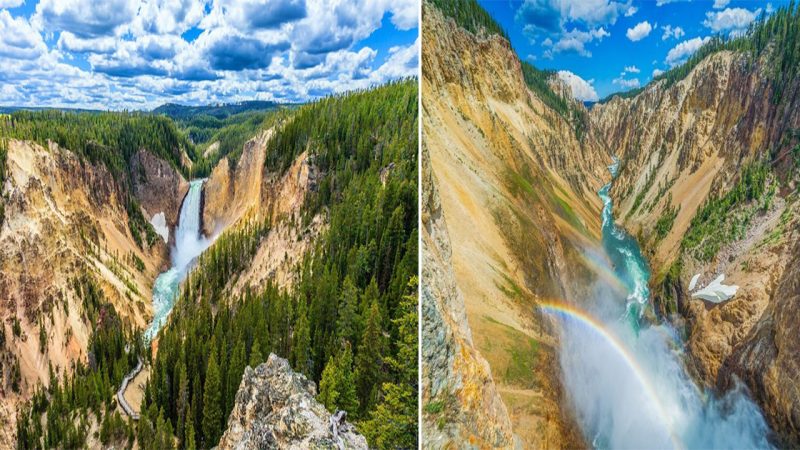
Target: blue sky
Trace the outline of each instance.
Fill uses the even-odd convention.
[[[646,85],[658,73],[683,62],[710,36],[742,33],[750,22],[763,12],[768,13],[789,2],[778,0],[767,1],[717,0],[623,0],[478,0],[507,31],[519,56],[537,67],[559,71],[559,76],[572,86],[574,95],[581,100],[596,100],[609,94]]]
[[[0,0],[0,105],[72,107],[102,109],[150,109],[166,102],[202,104],[247,100],[306,101],[320,96],[366,87],[418,73],[418,0]]]

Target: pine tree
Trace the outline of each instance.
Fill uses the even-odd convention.
[[[382,385],[382,389],[385,394],[384,398],[370,414],[370,419],[363,423],[362,429],[369,442],[378,449],[417,448],[417,436],[415,431],[417,426],[417,409],[415,403],[418,391],[417,378],[418,370],[416,364],[408,364],[407,361],[416,359],[418,350],[417,319],[417,277],[412,277],[407,286],[410,292],[404,296],[399,308],[401,316],[393,321],[399,332],[397,356],[386,358],[386,362],[395,376],[396,382],[387,382]]]
[[[185,437],[183,447],[186,450],[196,450],[195,436],[194,425],[190,419],[186,424]]]
[[[170,423],[164,419],[163,410],[160,410],[157,420],[155,440],[153,446],[154,449],[161,449],[165,450],[174,448],[172,437],[172,428]]]
[[[261,346],[259,341],[256,337],[252,345],[248,366],[254,369],[263,362],[263,357],[261,351]]]
[[[378,284],[382,291],[388,287],[391,277],[396,255],[400,248],[403,241],[403,222],[404,212],[401,204],[393,211],[386,232],[382,235],[378,264]]]
[[[204,447],[213,447],[218,443],[221,433],[223,414],[221,400],[221,382],[215,346],[211,345],[213,349],[208,364],[205,383],[203,401],[203,416],[202,423],[203,429]]]
[[[391,321],[398,331],[397,352],[395,357],[386,358],[386,362],[400,383],[413,386],[417,386],[418,376],[418,368],[416,364],[408,364],[408,361],[415,361],[418,356],[418,319],[417,304],[418,278],[414,275],[407,283],[408,293],[404,295],[398,309],[399,317]]]
[[[310,351],[311,341],[310,332],[306,309],[305,305],[305,301],[301,299],[299,303],[297,320],[293,329],[291,353],[291,363],[294,370],[309,376],[311,372],[310,361]]]
[[[185,442],[185,432],[186,422],[192,422],[191,417],[189,417],[187,421],[187,415],[190,414],[189,407],[189,392],[188,379],[185,362],[181,360],[179,372],[178,385],[177,414],[176,432],[179,442]]]
[[[40,321],[39,334],[39,347],[40,353],[44,354],[46,352],[47,348],[47,336],[45,327],[43,321]]]
[[[375,303],[379,301],[380,295],[377,283],[373,277],[370,282],[366,288],[361,296],[360,303],[360,316],[362,317],[362,321],[366,319],[369,315],[371,306]]]
[[[336,327],[339,339],[349,341],[354,347],[358,345],[357,339],[361,330],[360,318],[358,312],[358,290],[348,274],[344,280],[341,294],[341,298]]]
[[[238,390],[242,375],[244,371],[245,363],[245,355],[244,342],[243,340],[239,340],[233,352],[228,369],[228,375],[227,396],[226,394],[227,404],[225,410],[228,411],[232,410],[236,394]]]
[[[192,422],[192,426],[195,431],[195,442],[202,442],[203,432],[202,428],[198,430],[198,425],[202,425],[202,415],[203,389],[200,380],[199,373],[196,372],[193,380],[192,393],[189,410],[189,416],[187,420]]]
[[[337,379],[338,375],[337,370],[337,362],[334,357],[330,357],[323,371],[319,387],[318,401],[324,405],[330,412],[334,412],[337,408],[339,393],[337,389],[339,384]]]
[[[383,337],[381,327],[381,316],[377,302],[372,303],[356,358],[356,384],[359,401],[363,412],[369,410],[374,403],[381,376],[383,345]]]
[[[351,347],[349,343],[345,341],[344,348],[337,357],[337,366],[339,385],[339,397],[337,407],[346,411],[351,415],[355,417],[358,411],[359,404],[356,392],[355,379],[353,371],[353,356]]]
[[[382,387],[385,394],[383,401],[379,404],[371,414],[371,418],[362,424],[362,429],[365,436],[370,443],[370,447],[380,449],[417,448],[417,432],[416,393],[411,387],[405,384],[384,383]]]

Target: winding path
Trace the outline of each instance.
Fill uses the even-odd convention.
[[[143,368],[143,361],[139,356],[137,366],[132,371],[125,376],[116,394],[118,402],[126,414],[134,420],[139,420],[139,414],[134,411],[128,403],[124,396],[124,394],[130,381],[134,379]]]

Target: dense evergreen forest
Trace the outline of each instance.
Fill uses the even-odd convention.
[[[46,147],[50,140],[95,164],[104,164],[119,180],[128,176],[128,166],[131,158],[140,148],[145,148],[167,161],[186,176],[186,171],[181,162],[181,152],[189,149],[190,144],[184,135],[178,131],[173,121],[165,117],[136,113],[80,113],[47,110],[38,112],[18,111],[0,118],[0,137],[34,141]]]
[[[417,444],[417,309],[416,305],[417,241],[417,82],[410,79],[361,92],[326,98],[289,113],[269,143],[267,169],[284,172],[296,155],[308,148],[323,174],[318,190],[307,197],[305,215],[325,213],[331,226],[296,270],[296,286],[290,293],[272,286],[231,299],[228,288],[251,259],[259,240],[270,228],[268,223],[249,223],[226,232],[200,257],[199,264],[184,284],[169,323],[159,334],[159,349],[145,394],[137,435],[140,448],[160,448],[159,423],[174,431],[178,448],[210,448],[216,444],[223,433],[244,368],[262,362],[272,352],[289,359],[294,370],[302,372],[319,385],[319,399],[331,410],[344,409],[374,448],[415,448]]]
[[[458,26],[474,34],[485,33],[488,35],[495,34],[499,35],[508,40],[508,36],[506,32],[498,22],[475,0],[428,0],[447,17],[453,18]]]
[[[208,176],[218,161],[227,156],[231,165],[235,166],[242,151],[243,144],[255,135],[257,131],[265,128],[271,122],[267,119],[282,110],[296,108],[296,104],[267,101],[247,101],[239,103],[202,106],[188,106],[173,104],[165,104],[153,110],[153,114],[162,115],[172,118],[192,143],[190,154],[192,161],[192,178],[200,178]]]

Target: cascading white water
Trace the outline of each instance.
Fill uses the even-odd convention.
[[[175,232],[175,244],[171,250],[171,268],[159,275],[154,284],[153,291],[153,305],[154,315],[153,320],[145,333],[145,338],[149,340],[153,339],[165,322],[174,304],[179,290],[180,284],[189,272],[195,259],[211,244],[211,240],[203,236],[200,228],[201,220],[201,204],[203,179],[192,181],[181,208],[178,225]]]
[[[741,386],[719,397],[697,386],[687,373],[683,361],[683,346],[675,331],[668,325],[651,325],[640,319],[649,299],[649,270],[635,240],[614,224],[608,184],[599,193],[604,202],[603,216],[603,240],[605,255],[586,255],[606,271],[606,277],[595,286],[593,299],[581,311],[567,307],[550,309],[560,317],[562,334],[560,356],[563,378],[569,399],[585,434],[595,448],[676,448],[751,449],[772,447],[767,439],[769,431],[761,413]],[[611,170],[615,176],[616,165]]]

